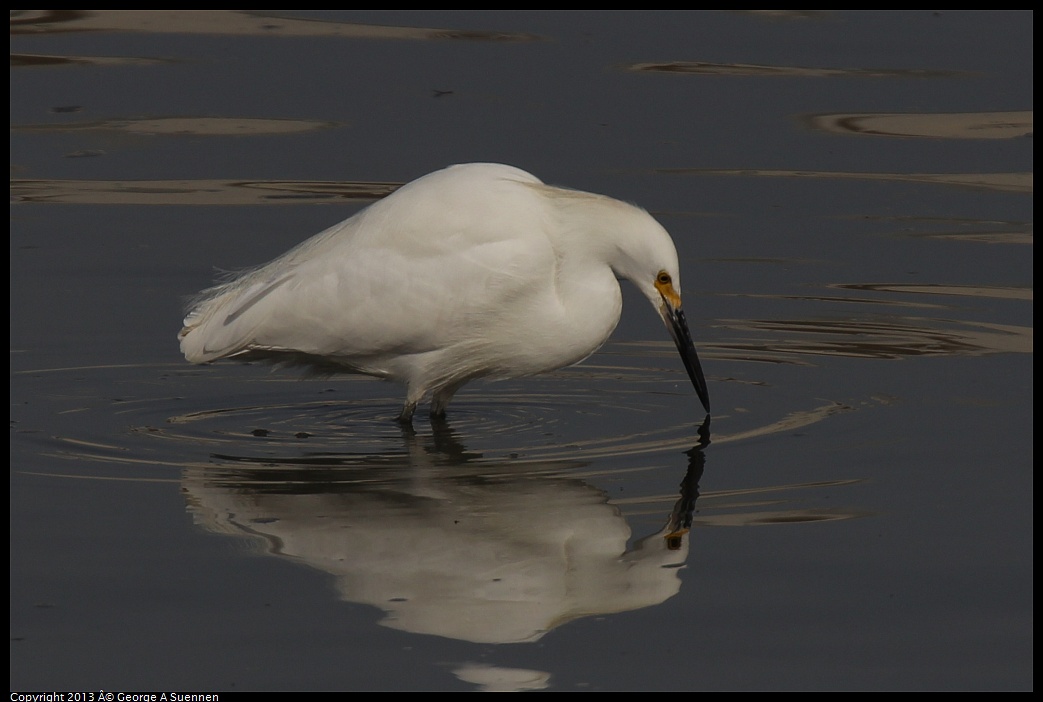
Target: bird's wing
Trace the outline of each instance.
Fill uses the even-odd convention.
[[[497,325],[497,311],[519,308],[511,301],[548,292],[555,264],[554,251],[546,232],[544,199],[531,187],[534,177],[509,167],[481,164],[446,169],[421,179],[312,238],[263,267],[206,292],[188,315],[179,338],[187,360],[202,363],[249,351],[290,352],[360,362],[368,358],[418,353],[446,347],[480,326],[491,331]]]
[[[343,247],[286,267],[272,264],[247,277],[218,288],[186,317],[181,347],[189,361],[206,362],[248,351],[296,352],[318,357],[362,360],[427,352],[453,344],[480,328],[491,330],[497,326],[497,317],[516,299],[536,295],[553,275],[553,251],[548,247],[533,246],[531,241],[507,237],[468,245],[460,241],[457,246]]]

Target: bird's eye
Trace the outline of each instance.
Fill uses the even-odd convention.
[[[671,284],[672,280],[670,275],[666,271],[661,271],[657,277],[657,282],[662,285],[667,285]]]

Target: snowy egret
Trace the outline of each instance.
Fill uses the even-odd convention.
[[[631,281],[655,306],[671,334],[701,402],[709,413],[708,389],[681,305],[678,258],[670,234],[644,210],[605,196],[550,186],[524,171],[504,164],[456,164],[415,180],[348,219],[312,237],[271,262],[202,292],[191,305],[179,337],[186,360],[199,364],[230,358],[306,366],[314,371],[358,373],[406,383],[406,401],[398,420],[409,424],[418,403],[431,394],[431,416],[442,416],[455,392],[473,378],[514,378],[542,373],[578,363],[600,348],[617,325],[622,308],[618,277]]]

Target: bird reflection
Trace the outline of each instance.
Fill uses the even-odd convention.
[[[689,458],[688,469],[680,485],[680,497],[675,504],[667,524],[668,533],[664,537],[668,550],[677,550],[686,547],[684,537],[689,533],[692,523],[695,505],[699,495],[699,483],[704,472],[705,460],[704,450],[710,443],[710,418],[708,414],[698,431],[699,442],[685,453]]]
[[[605,492],[576,475],[591,471],[586,461],[492,461],[469,451],[447,423],[434,423],[432,435],[421,438],[408,427],[403,429],[404,452],[387,455],[323,454],[273,461],[271,457],[217,456],[219,466],[187,469],[183,483],[190,507],[200,523],[217,532],[247,534],[262,541],[270,554],[294,559],[334,575],[341,599],[376,606],[385,612],[383,626],[480,643],[533,642],[555,627],[577,618],[638,609],[662,603],[680,590],[679,570],[687,558],[689,535],[709,438],[708,419],[688,457],[679,495],[660,530],[629,545],[632,530]]]

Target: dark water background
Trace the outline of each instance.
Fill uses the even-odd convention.
[[[11,17],[11,690],[492,689],[620,690],[785,689],[1032,689],[1032,470],[1032,12],[468,12],[13,11]],[[454,402],[447,426],[418,421],[412,436],[394,425],[402,389],[367,379],[305,380],[252,365],[187,366],[176,348],[183,301],[224,270],[259,264],[423,173],[467,160],[512,163],[552,183],[613,195],[645,206],[671,231],[680,252],[687,312],[715,401],[708,446],[698,433],[702,412],[659,320],[631,289],[613,341],[583,365],[534,379],[468,386]]]

